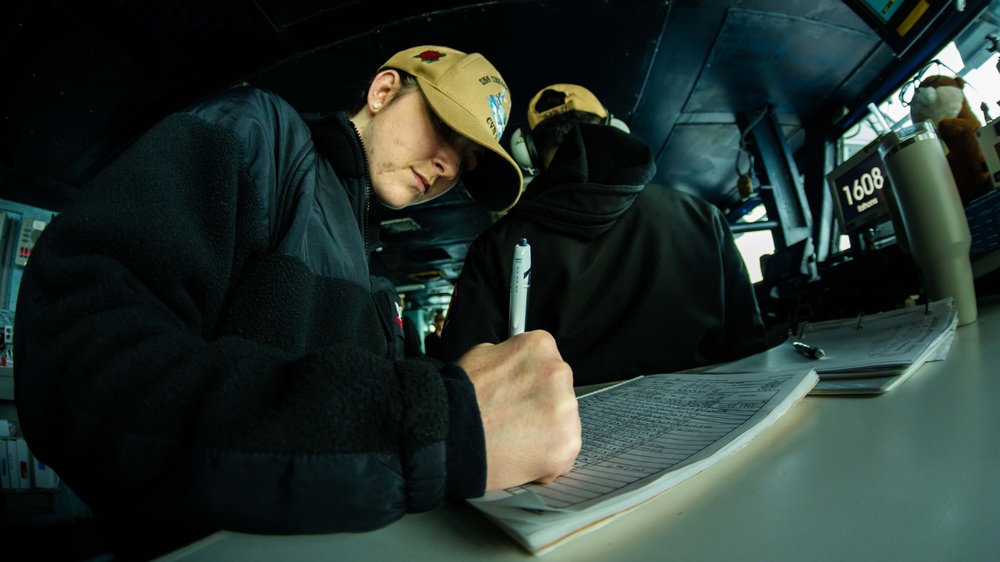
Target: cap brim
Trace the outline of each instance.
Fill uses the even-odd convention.
[[[519,169],[512,159],[504,155],[498,155],[487,146],[487,150],[479,160],[475,169],[462,175],[461,180],[477,203],[487,211],[496,212],[506,212],[516,204],[522,194],[523,178]]]
[[[479,121],[459,103],[437,88],[418,77],[418,82],[424,95],[435,114],[451,128],[486,149],[477,164],[475,169],[462,175],[462,181],[478,205],[491,212],[501,212],[509,210],[518,200],[521,194],[523,178],[520,169],[511,157]]]

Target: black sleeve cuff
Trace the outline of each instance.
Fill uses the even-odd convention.
[[[486,454],[485,437],[474,386],[463,369],[455,363],[443,365],[441,372],[448,393],[450,422],[447,440],[447,455],[446,466],[447,470],[446,493],[448,497],[461,499],[479,497],[485,493],[486,479]]]

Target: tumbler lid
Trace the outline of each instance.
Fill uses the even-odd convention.
[[[911,144],[924,140],[933,139],[937,139],[937,134],[933,122],[929,120],[919,122],[893,130],[885,134],[881,139],[879,147],[879,151],[883,158],[887,157]]]

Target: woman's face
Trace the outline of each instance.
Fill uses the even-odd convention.
[[[432,112],[423,95],[417,88],[402,90],[397,88],[384,98],[392,103],[378,102],[377,109],[369,105],[370,117],[366,122],[362,135],[368,155],[373,190],[378,200],[388,207],[396,209],[429,201],[447,192],[456,184],[461,173],[473,169],[482,150],[480,146],[450,129]]]

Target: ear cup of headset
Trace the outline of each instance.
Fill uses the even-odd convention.
[[[613,127],[623,131],[630,134],[630,129],[626,123],[621,120],[614,117],[609,113],[607,124]]]
[[[540,167],[539,159],[536,148],[531,137],[530,131],[524,126],[516,129],[511,138],[511,155],[517,164],[524,170],[533,172]]]

